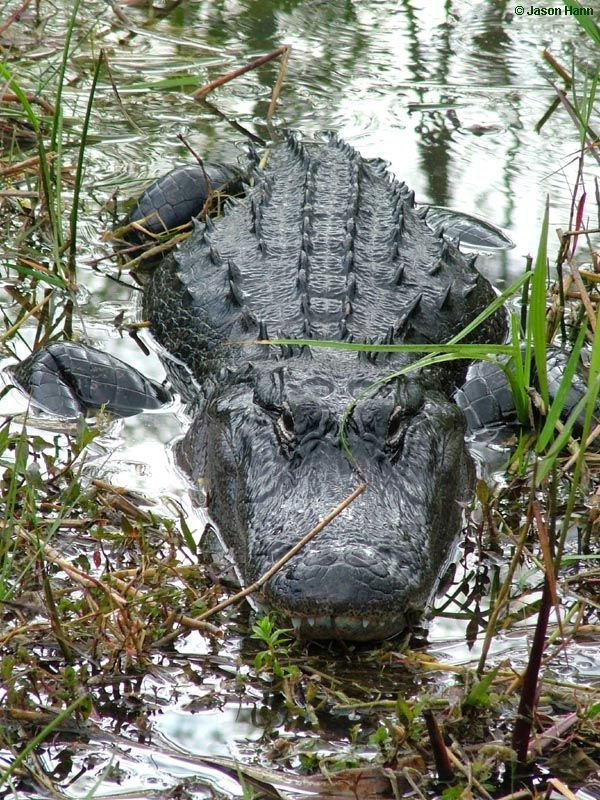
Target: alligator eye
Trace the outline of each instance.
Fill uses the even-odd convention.
[[[295,441],[296,436],[293,417],[288,405],[284,405],[276,421],[276,427],[278,432],[284,441],[290,442]]]
[[[401,444],[403,440],[405,432],[405,427],[406,411],[404,407],[396,407],[390,416],[388,425],[388,429],[386,439],[386,444],[392,448],[398,448]]]

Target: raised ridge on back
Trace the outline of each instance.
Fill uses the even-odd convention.
[[[146,294],[146,310],[166,348],[187,361],[194,371],[197,359],[189,350],[201,352],[225,341],[271,336],[291,338],[340,339],[365,342],[444,342],[456,333],[495,297],[492,288],[474,267],[474,259],[465,257],[454,245],[432,233],[414,208],[414,193],[390,176],[381,163],[364,160],[354,149],[331,134],[324,143],[300,144],[293,136],[272,148],[265,170],[255,174],[255,183],[245,198],[230,205],[216,222],[206,221],[160,270],[171,272],[170,280],[159,272],[158,288]],[[504,323],[495,315],[470,340],[498,340]],[[173,308],[168,287],[183,297],[182,324],[173,324]],[[185,341],[174,341],[170,331],[186,329]]]

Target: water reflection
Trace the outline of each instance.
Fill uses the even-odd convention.
[[[532,131],[553,96],[549,72],[540,58],[540,46],[549,46],[560,57],[582,46],[577,23],[565,18],[516,18],[509,3],[426,3],[272,2],[205,3],[178,7],[177,12],[145,29],[137,27],[128,48],[121,41],[110,59],[118,77],[126,117],[120,110],[109,87],[104,88],[99,102],[105,111],[96,121],[95,140],[89,155],[89,171],[107,191],[119,185],[129,193],[137,191],[142,180],[190,157],[175,136],[183,127],[195,149],[208,159],[240,159],[239,133],[190,100],[183,89],[165,96],[158,88],[142,88],[176,76],[197,77],[199,84],[287,41],[293,48],[277,122],[309,135],[335,128],[366,155],[389,159],[393,171],[416,189],[418,200],[474,213],[509,229],[519,246],[515,252],[484,260],[484,268],[498,280],[505,280],[523,268],[523,255],[535,248],[545,194],[552,196],[553,224],[565,225],[574,167],[570,160],[578,147],[577,135],[560,111],[547,124],[542,137]],[[267,137],[264,116],[278,65],[273,62],[221,88],[212,98],[223,112]],[[127,12],[141,27],[145,12],[133,9]]]
[[[182,748],[186,753],[202,755],[236,755],[235,746],[236,741],[250,741],[259,739],[264,729],[253,724],[251,709],[227,707],[222,709],[211,711],[195,711],[188,713],[178,710],[165,709],[154,723],[154,729],[170,743]]]

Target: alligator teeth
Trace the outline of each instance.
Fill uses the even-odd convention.
[[[306,620],[307,622],[310,627],[314,627],[316,623],[316,617],[307,617]]]
[[[291,620],[294,630],[298,631],[301,627],[302,622],[301,618],[297,617],[292,617]]]
[[[365,629],[370,625],[370,621],[366,618],[362,620],[362,625]]]

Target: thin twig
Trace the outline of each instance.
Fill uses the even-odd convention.
[[[497,621],[502,610],[508,601],[510,596],[510,591],[514,574],[519,564],[531,522],[531,509],[529,509],[528,516],[526,524],[522,526],[521,534],[516,544],[516,548],[508,568],[507,575],[490,612],[488,623],[479,661],[477,669],[477,675],[482,676],[488,652],[495,634]]]
[[[32,0],[23,0],[20,6],[12,12],[5,22],[0,26],[0,35],[3,35],[12,24],[14,22],[18,20],[23,12],[27,7]]]
[[[534,499],[533,504],[533,510],[537,528],[538,535],[538,539],[542,553],[545,577],[547,578],[551,602],[555,609],[558,627],[563,640],[566,644],[566,638],[560,611],[560,604],[557,591],[556,580],[547,526],[545,521],[542,517],[538,501]]]
[[[581,296],[581,302],[585,310],[592,332],[595,333],[596,329],[596,318],[594,310],[587,291],[583,283],[581,276],[577,267],[572,259],[567,257],[566,260],[569,266],[572,277],[576,287]],[[561,235],[561,241],[565,242],[564,235]]]
[[[29,169],[39,169],[40,156],[34,156],[23,161],[0,168],[0,177],[6,177],[19,174]],[[56,153],[48,153],[47,157],[49,161],[56,157]]]
[[[7,340],[9,340],[17,330],[21,327],[24,322],[43,308],[53,295],[51,290],[43,299],[24,314],[21,318],[2,334],[0,336],[0,344]]]
[[[214,80],[195,91],[192,96],[196,100],[201,100],[215,89],[229,82],[237,77],[262,65],[285,53],[288,49],[287,45],[282,45],[269,53],[259,57],[252,62],[242,67],[240,67]]]
[[[545,61],[550,64],[555,71],[565,82],[568,88],[572,85],[572,77],[565,67],[545,48],[542,55]]]
[[[570,789],[567,785],[557,778],[550,778],[548,781],[548,787],[550,790],[550,787],[554,789],[561,794],[568,800],[578,800],[578,796],[573,792]],[[550,796],[549,793],[545,796]]]
[[[587,450],[600,434],[600,424],[595,426],[588,436],[583,448]],[[579,449],[577,449],[561,469],[561,473],[566,473],[576,462],[579,455]]]
[[[36,95],[30,93],[26,93],[25,96],[30,103],[34,103],[40,106],[47,114],[52,115],[55,113],[54,107],[46,100]],[[11,102],[20,103],[21,101],[14,92],[13,92],[7,90],[0,93],[0,102]]]
[[[488,800],[492,800],[492,796],[490,794],[485,788],[477,779],[473,777],[469,768],[463,764],[460,760],[450,748],[447,748],[448,757],[451,762],[461,773],[467,777],[482,796]]]
[[[250,585],[226,600],[211,608],[199,615],[196,620],[204,620],[216,613],[243,599],[260,588],[311,540],[327,526],[367,488],[367,484],[363,482],[358,486],[325,517],[320,521],[268,570],[263,575]]]
[[[33,535],[23,531],[23,535],[29,543],[38,548],[42,555],[49,561],[58,566],[78,585],[87,588],[96,588],[103,592],[107,597],[111,603],[121,608],[125,607],[126,603],[125,598],[107,586],[100,580],[89,574],[88,574],[77,568],[63,558],[56,550]]]
[[[287,68],[289,60],[291,49],[289,46],[284,46],[284,51],[283,51],[277,78],[272,91],[272,95],[267,114],[267,120],[270,124],[274,113],[287,72]]]
[[[236,120],[231,119],[206,98],[202,98],[201,103],[209,112],[225,122],[242,135],[261,147],[265,147],[266,143],[264,139],[251,131]]]
[[[552,83],[552,85],[560,101],[578,129],[582,123],[575,109],[564,91]],[[596,133],[589,125],[585,125],[585,130],[587,145],[587,151],[590,152],[597,162],[600,163],[600,157],[596,151],[596,144],[599,138]]]

